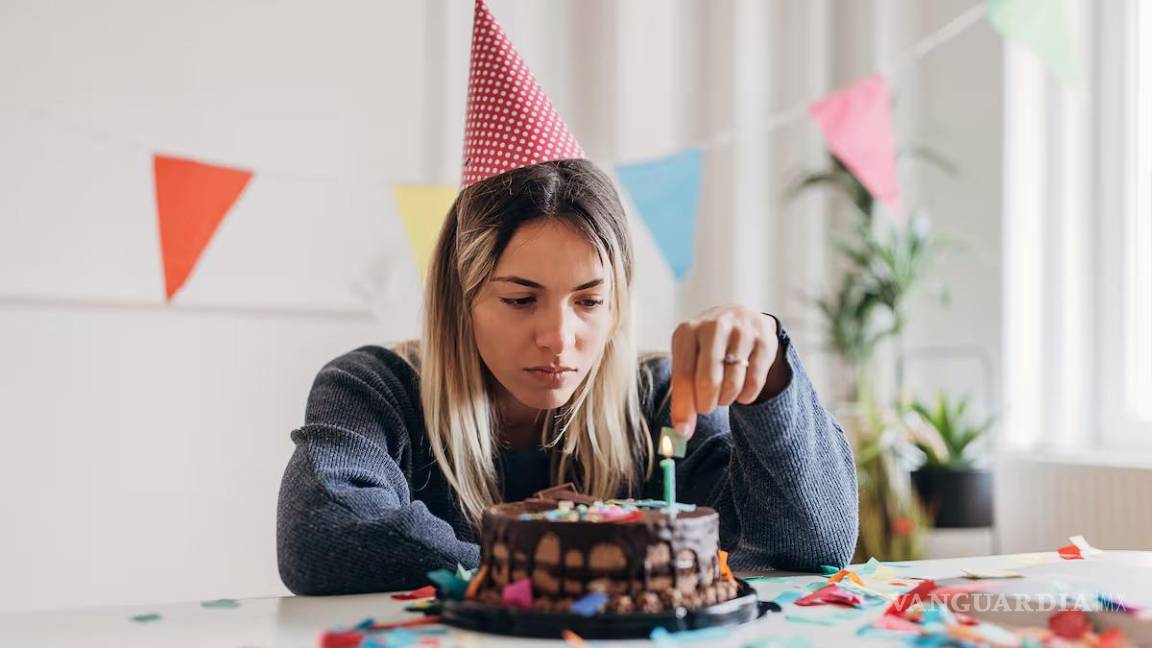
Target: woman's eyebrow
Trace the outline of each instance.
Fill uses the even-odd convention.
[[[528,279],[512,275],[506,276],[493,277],[490,281],[497,282],[506,282],[513,283],[533,288],[544,290],[545,288],[542,284]],[[604,284],[604,278],[598,278],[579,285],[573,288],[573,292],[589,289]]]

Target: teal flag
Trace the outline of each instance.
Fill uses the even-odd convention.
[[[647,225],[678,281],[686,276],[692,265],[701,180],[702,152],[698,149],[689,149],[671,156],[644,162],[617,166],[617,174],[641,217]]]
[[[1078,58],[1075,54],[1069,30],[1066,9],[1066,0],[987,0],[987,11],[990,22],[1004,37],[1019,43],[1035,53],[1052,74],[1067,84],[1079,83],[1081,71]]]

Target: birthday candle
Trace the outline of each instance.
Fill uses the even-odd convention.
[[[660,454],[665,457],[660,463],[663,472],[664,490],[664,497],[667,510],[671,513],[675,511],[675,463],[672,457],[673,451],[671,440],[667,435],[661,436],[660,449]]]

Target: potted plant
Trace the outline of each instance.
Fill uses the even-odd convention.
[[[828,346],[843,363],[847,381],[834,411],[855,446],[860,502],[860,534],[854,559],[861,562],[873,556],[887,561],[919,558],[925,516],[909,482],[906,457],[908,448],[899,428],[898,413],[878,402],[872,387],[872,359],[880,342],[899,335],[907,322],[907,300],[922,281],[930,259],[939,243],[931,234],[927,217],[918,209],[900,224],[875,218],[875,200],[856,176],[836,158],[830,155],[830,168],[801,177],[790,193],[793,197],[805,190],[818,187],[831,187],[848,200],[851,235],[835,243],[842,260],[838,284],[829,295],[814,300],[823,319]],[[923,148],[907,152],[950,173],[954,170],[940,156]],[[941,300],[947,301],[947,291],[941,291]]]
[[[967,528],[992,526],[993,518],[992,472],[977,466],[977,449],[994,420],[992,416],[979,423],[973,422],[968,410],[969,399],[950,400],[943,392],[938,392],[934,405],[915,400],[908,406],[910,439],[924,455],[924,463],[912,473],[912,482],[935,526],[939,528]]]

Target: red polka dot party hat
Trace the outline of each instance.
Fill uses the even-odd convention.
[[[463,187],[508,171],[547,161],[584,158],[584,152],[506,36],[482,0],[476,0],[474,18],[464,140]]]

